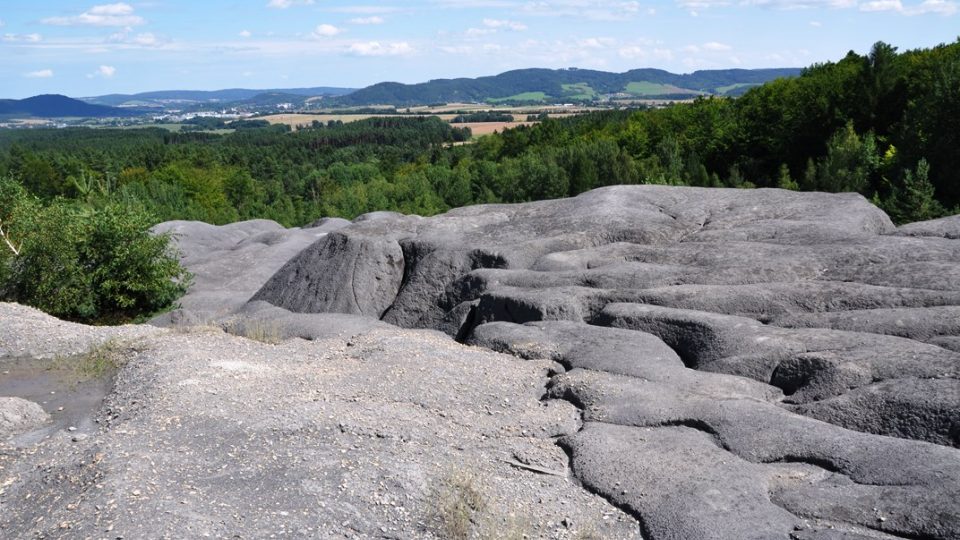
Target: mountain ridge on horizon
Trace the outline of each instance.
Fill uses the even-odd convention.
[[[490,104],[557,103],[570,102],[581,103],[620,99],[688,99],[701,96],[735,97],[754,87],[774,79],[800,75],[802,68],[698,70],[684,75],[653,68],[644,68],[618,73],[576,68],[553,69],[528,68],[507,71],[497,75],[473,78],[436,79],[414,84],[382,82],[359,89],[326,86],[283,89],[162,90],[128,94],[109,94],[101,96],[72,98],[59,94],[47,94],[21,99],[0,99],[0,116],[25,115],[41,118],[70,117],[115,117],[134,116],[153,110],[175,107],[203,107],[211,105],[242,105],[265,106],[289,102],[293,108],[309,107],[313,98],[322,97],[324,106],[347,107],[378,105],[409,106],[465,102]]]
[[[684,75],[654,68],[640,68],[620,73],[578,68],[549,69],[545,68],[526,68],[507,71],[496,75],[473,78],[433,79],[426,82],[411,84],[392,82],[381,82],[333,99],[336,104],[354,106],[379,104],[400,106],[421,105],[443,102],[509,102],[591,101],[603,95],[620,94],[637,98],[688,98],[700,95],[737,96],[750,88],[777,78],[798,76],[803,68],[785,68],[698,70]]]
[[[27,116],[39,118],[81,117],[90,118],[117,117],[133,116],[140,115],[142,111],[92,104],[60,94],[43,94],[21,99],[0,99],[0,117],[9,116]]]
[[[359,89],[331,86],[263,89],[231,88],[215,90],[158,90],[135,93],[118,93],[76,98],[92,104],[115,106],[140,106],[172,101],[218,103],[239,102],[270,94],[285,94],[302,97],[328,97],[333,104],[344,106],[379,105],[428,105],[450,97],[446,102],[465,101],[509,101],[518,94],[543,92],[543,100],[562,100],[567,97],[582,101],[604,94],[622,93],[638,97],[692,97],[700,94],[735,96],[752,87],[779,77],[799,75],[803,68],[784,68],[700,70],[679,74],[656,68],[640,68],[619,73],[577,68],[550,69],[546,68],[524,68],[506,71],[496,75],[476,77],[439,78],[412,84],[390,81],[382,81]]]

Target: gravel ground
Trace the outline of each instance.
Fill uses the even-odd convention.
[[[67,324],[14,304],[0,304],[0,339],[5,351],[56,353],[58,345],[70,350],[114,338],[126,363],[90,430],[61,430],[37,445],[17,446],[15,438],[0,446],[0,527],[9,538],[303,538],[639,538],[636,520],[578,486],[568,470],[568,458],[554,440],[580,429],[580,412],[568,402],[543,399],[552,362],[523,360],[459,344],[435,332],[377,328],[355,336],[311,341],[292,339],[275,346],[209,329],[182,330],[94,328]]]

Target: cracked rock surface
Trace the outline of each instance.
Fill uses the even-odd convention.
[[[960,534],[960,247],[954,217],[895,228],[886,215],[858,195],[617,185],[589,192],[572,199],[463,208],[432,218],[389,216],[336,230],[289,261],[253,298],[302,313],[336,312],[376,317],[399,326],[437,329],[462,341],[533,361],[550,360],[562,365],[548,383],[548,397],[573,404],[582,412],[583,428],[559,440],[581,485],[637,518],[646,538],[959,538]]]
[[[17,537],[79,538],[120,537],[515,538],[796,539],[960,538],[960,250],[955,217],[895,228],[886,215],[858,195],[617,185],[563,200],[463,208],[430,219],[383,212],[291,231],[261,220],[222,227],[176,222],[157,227],[178,232],[185,263],[197,277],[180,310],[154,320],[154,327],[91,328],[58,321],[21,306],[0,303],[0,369],[5,358],[52,358],[109,343],[124,357],[112,391],[92,414],[96,421],[36,442],[18,428],[0,443],[0,529]]]
[[[344,335],[307,340],[295,338],[274,346],[209,328],[169,330],[156,328],[116,343],[125,364],[89,428],[62,430],[35,444],[6,436],[7,404],[1,399],[0,450],[0,527],[4,538],[452,538],[465,533],[478,538],[641,538],[636,519],[576,484],[568,468],[568,458],[554,440],[580,429],[580,412],[567,401],[543,399],[551,360],[522,361],[510,356],[461,345],[439,333],[380,325],[357,331],[347,326]],[[20,341],[41,340],[62,323],[16,304],[0,304],[0,342],[17,330]],[[77,326],[73,330],[94,340],[109,338],[115,330]],[[30,329],[8,323],[27,317],[31,319]]]

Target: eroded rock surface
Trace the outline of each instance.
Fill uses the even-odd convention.
[[[580,413],[569,401],[542,400],[551,360],[522,361],[510,356],[463,346],[434,331],[408,331],[377,322],[359,329],[348,320],[338,334],[266,344],[209,328],[154,330],[122,343],[125,364],[92,429],[59,432],[34,446],[14,449],[0,441],[0,527],[4,538],[272,538],[449,538],[467,534],[485,538],[641,538],[637,521],[602,498],[578,487],[569,470],[567,457],[554,439],[580,429]],[[17,339],[41,341],[62,323],[38,314],[32,318],[33,329]],[[29,309],[0,303],[0,342],[9,339],[8,322]],[[114,335],[112,329],[75,327],[93,343]],[[344,319],[328,318],[328,329]]]
[[[568,200],[463,208],[429,219],[390,216],[340,229],[293,258],[253,298],[296,312],[334,312],[371,315],[400,326],[438,329],[463,341],[533,360],[550,359],[564,367],[550,381],[548,397],[575,404],[583,416],[583,429],[560,439],[582,484],[636,517],[648,538],[960,538],[960,306],[960,242],[953,233],[957,218],[895,228],[885,214],[857,195],[635,186],[602,188]]]
[[[180,309],[155,319],[155,324],[171,324],[192,325],[212,322],[239,308],[281,267],[291,258],[329,232],[350,224],[344,220],[322,220],[307,228],[286,229],[271,220],[252,220],[221,226],[217,226],[195,221],[174,221],[161,223],[153,228],[153,232],[170,234],[181,255],[182,263],[193,273],[193,283],[189,291],[179,302]]]
[[[717,539],[960,538],[960,241],[953,233],[955,218],[895,228],[885,214],[857,195],[635,186],[602,188],[568,200],[463,208],[430,219],[383,212],[288,232],[266,221],[220,227],[172,223],[159,228],[178,231],[185,262],[198,278],[181,311],[154,321],[172,330],[144,327],[102,329],[64,323],[19,306],[0,304],[0,357],[51,357],[108,342],[126,343],[126,363],[93,428],[79,433],[60,432],[31,448],[0,446],[0,529],[17,537],[293,537],[426,538],[467,537]]]

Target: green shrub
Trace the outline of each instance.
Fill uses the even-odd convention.
[[[108,203],[99,208],[59,199],[43,204],[28,195],[11,179],[0,179],[0,217],[5,237],[12,245],[0,245],[0,297],[36,307],[60,318],[93,323],[120,323],[167,308],[184,293],[189,282],[189,276],[170,249],[168,235],[150,235],[151,217],[139,206]]]

